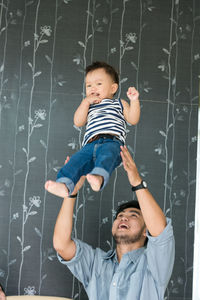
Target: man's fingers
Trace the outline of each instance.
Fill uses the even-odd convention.
[[[64,163],[64,164],[68,163],[68,162],[70,158],[68,155]]]
[[[124,146],[121,146],[121,151],[122,149],[121,153],[122,161],[124,168],[127,172],[134,170],[135,166],[135,164],[131,155],[126,146],[122,147]]]
[[[132,162],[132,158],[126,146],[123,147],[122,145],[121,148],[122,152],[121,150],[122,158],[125,160],[131,160]]]
[[[85,180],[85,177],[87,176],[81,176],[81,177],[74,188],[74,190],[72,194],[77,194],[80,189],[82,186]]]
[[[123,152],[121,152],[122,162],[125,170],[128,171],[128,169],[129,169],[131,165],[130,166],[129,160],[125,159],[127,158],[125,157]]]

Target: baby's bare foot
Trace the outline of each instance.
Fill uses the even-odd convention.
[[[88,174],[86,177],[92,189],[92,190],[97,191],[99,191],[102,185],[103,181],[103,177],[99,175]]]
[[[60,182],[55,182],[50,180],[45,183],[45,189],[49,192],[57,196],[64,198],[68,196],[69,194],[68,190],[65,184]]]

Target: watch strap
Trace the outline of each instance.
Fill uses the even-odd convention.
[[[147,188],[146,181],[145,183],[143,179],[140,184],[136,186],[132,186],[131,190],[132,188],[132,191],[136,191],[140,189],[146,189]]]
[[[73,194],[75,195],[69,195],[68,198],[77,198],[77,194]]]

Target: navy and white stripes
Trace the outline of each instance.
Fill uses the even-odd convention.
[[[123,107],[120,99],[104,99],[98,104],[92,104],[89,109],[86,127],[86,131],[84,136],[82,145],[84,146],[88,141],[89,139],[98,134],[110,134],[115,135],[125,144],[126,132],[126,122],[124,118],[123,111]]]

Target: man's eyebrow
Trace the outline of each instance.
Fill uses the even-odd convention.
[[[133,212],[139,215],[141,215],[141,212],[138,210],[133,209],[128,211],[130,212],[128,213],[133,213]]]
[[[141,215],[141,211],[140,210],[132,209],[126,212],[129,213],[133,213],[133,212],[139,215]],[[123,210],[118,214],[123,213],[127,211]]]

